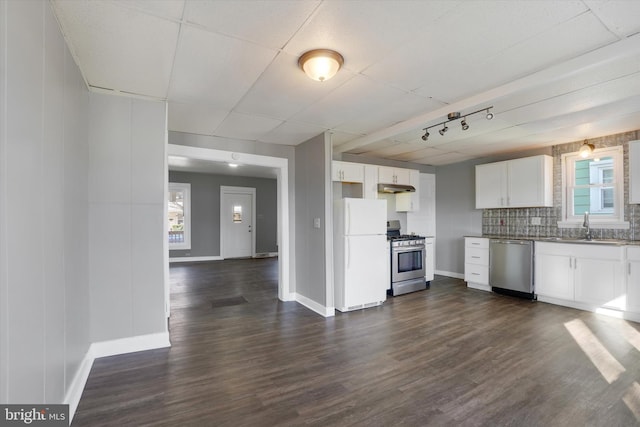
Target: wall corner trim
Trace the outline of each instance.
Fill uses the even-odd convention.
[[[169,335],[168,331],[154,334],[143,335],[107,341],[98,342],[91,344],[90,351],[93,357],[97,358],[149,350],[170,347]]]
[[[300,294],[296,293],[295,296],[295,301],[306,307],[311,310],[325,317],[330,317],[335,316],[335,307],[326,307]]]
[[[69,405],[69,424],[71,424],[79,403],[87,381],[94,361],[94,358],[90,347],[86,353],[67,390],[63,403]]]

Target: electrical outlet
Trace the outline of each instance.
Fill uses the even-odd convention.
[[[541,217],[531,217],[531,225],[541,225]]]
[[[314,228],[319,229],[320,229],[321,225],[321,222],[320,218],[314,218],[313,224]]]

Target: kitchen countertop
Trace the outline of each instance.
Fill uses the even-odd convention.
[[[640,240],[607,239],[593,239],[589,241],[585,239],[575,238],[549,237],[521,237],[498,235],[467,235],[466,237],[511,240],[525,240],[543,242],[563,243],[570,244],[608,245],[613,246],[640,246]]]

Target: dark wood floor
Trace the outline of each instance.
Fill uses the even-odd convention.
[[[438,277],[428,290],[389,299],[383,306],[324,318],[293,302],[277,301],[277,262],[272,258],[179,265],[171,268],[172,295],[171,348],[96,359],[74,421],[73,426],[309,426],[620,426],[637,425],[640,414],[640,325],[591,313],[467,289],[461,280]]]

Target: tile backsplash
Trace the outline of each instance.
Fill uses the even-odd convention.
[[[482,234],[487,235],[521,238],[526,237],[538,238],[545,237],[582,237],[585,231],[581,228],[558,228],[557,223],[562,217],[562,185],[561,154],[576,152],[584,141],[579,141],[552,147],[554,162],[553,174],[554,192],[554,207],[548,208],[520,208],[498,209],[484,209],[482,217]],[[622,145],[624,150],[624,179],[625,221],[629,222],[630,226],[628,230],[612,229],[592,229],[593,238],[611,238],[629,240],[640,240],[640,205],[628,204],[628,183],[629,173],[628,150],[628,141],[640,139],[640,130],[587,140],[598,148]]]

